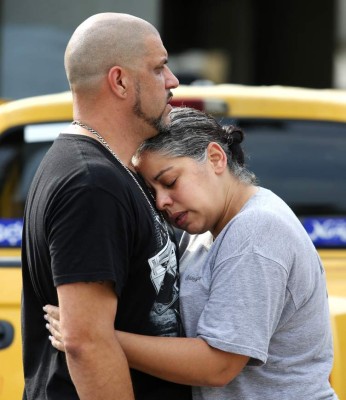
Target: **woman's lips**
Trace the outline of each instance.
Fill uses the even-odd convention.
[[[180,228],[184,226],[186,222],[187,218],[187,212],[179,212],[175,213],[170,217],[172,221],[176,226]]]

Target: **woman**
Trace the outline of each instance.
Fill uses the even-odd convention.
[[[119,339],[128,358],[130,366],[167,380],[192,385],[194,399],[333,399],[337,398],[328,381],[333,361],[332,341],[324,270],[313,244],[299,221],[289,207],[271,191],[255,185],[255,178],[244,166],[244,156],[240,144],[243,139],[242,131],[233,127],[221,127],[214,118],[190,108],[176,108],[171,113],[171,123],[168,130],[143,143],[134,158],[134,163],[155,195],[157,208],[163,211],[174,226],[197,236],[182,237],[181,278],[181,310],[187,338],[149,337],[118,332]],[[60,334],[54,328],[59,324],[50,317],[48,327],[55,336],[51,339],[54,346],[63,350]],[[55,308],[49,308],[54,317]]]

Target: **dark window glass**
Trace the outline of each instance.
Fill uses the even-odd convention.
[[[0,137],[0,219],[15,218],[22,218],[27,194],[32,180],[39,164],[52,143],[53,138],[57,135],[62,124],[53,124],[35,125],[14,128],[4,133]]]
[[[346,216],[346,124],[340,123],[309,121],[292,121],[241,119],[230,121],[223,121],[223,123],[233,123],[241,127],[245,133],[244,149],[247,155],[247,162],[249,169],[255,173],[261,186],[269,188],[285,200],[299,216],[313,215],[318,216],[332,216],[341,215]]]

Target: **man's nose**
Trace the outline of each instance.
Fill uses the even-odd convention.
[[[167,68],[166,85],[167,88],[172,89],[177,88],[179,85],[179,81],[175,75],[172,72],[169,68],[168,66]]]

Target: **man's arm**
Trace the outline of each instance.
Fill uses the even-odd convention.
[[[240,373],[249,360],[248,356],[225,352],[209,346],[204,340],[197,338],[153,337],[131,334],[117,331],[116,334],[131,367],[163,379],[178,383],[196,386],[212,386],[216,387],[226,385]]]
[[[64,340],[68,367],[79,396],[81,400],[106,400],[110,399],[133,400],[134,397],[127,360],[114,334],[114,323],[117,307],[117,299],[114,289],[114,284],[110,282],[74,283],[61,285],[57,287],[60,309],[60,316],[61,330]]]
[[[152,337],[116,331],[116,335],[125,353],[131,367],[166,380],[188,385],[199,386],[224,386],[237,376],[245,366],[249,360],[248,356],[225,352],[209,346],[204,340],[197,338]],[[65,340],[61,332],[59,308],[47,304],[44,309],[47,313],[46,318],[49,323],[47,326],[51,334],[51,340],[53,347],[65,352]]]

